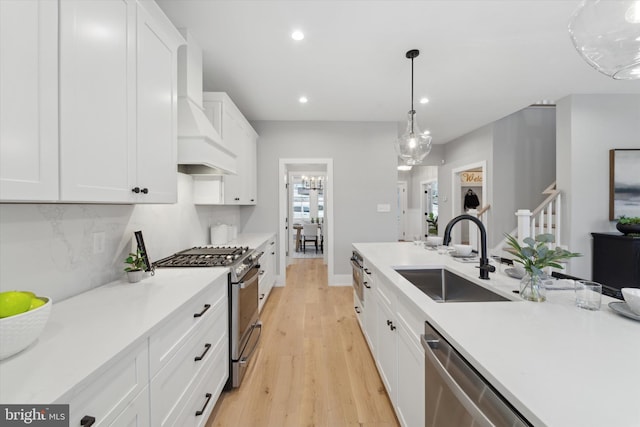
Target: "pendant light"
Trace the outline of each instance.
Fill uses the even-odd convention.
[[[613,78],[621,80],[640,79],[640,0],[627,1],[609,0],[583,0],[571,17],[568,28],[569,34],[575,48],[587,63],[600,72]]]
[[[420,131],[416,118],[416,114],[413,103],[413,90],[414,74],[413,61],[419,54],[419,50],[414,49],[406,52],[406,58],[411,59],[411,109],[408,114],[407,128],[400,138],[397,139],[394,145],[398,155],[406,165],[416,165],[421,163],[431,150],[431,136]]]

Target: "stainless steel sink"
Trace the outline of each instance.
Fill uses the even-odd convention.
[[[433,300],[437,302],[475,302],[498,301],[512,301],[500,295],[451,272],[443,269],[403,269],[399,268],[394,270],[396,271]]]

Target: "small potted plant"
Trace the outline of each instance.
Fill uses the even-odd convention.
[[[621,232],[626,235],[633,234],[640,234],[640,217],[625,217],[623,214],[619,219],[615,227]]]
[[[139,249],[137,249],[136,253],[130,253],[126,259],[124,263],[130,265],[123,270],[127,273],[128,279],[130,283],[135,283],[141,281],[145,270],[147,266],[143,256],[145,254]]]
[[[555,241],[553,234],[539,234],[535,238],[527,237],[522,241],[526,244],[521,246],[516,238],[507,234],[507,242],[512,249],[516,257],[513,261],[523,265],[525,274],[520,283],[520,296],[524,299],[537,302],[542,302],[546,300],[546,289],[543,282],[547,279],[543,269],[549,267],[563,269],[559,261],[582,255],[578,253],[574,253],[558,247],[551,249],[546,245]]]

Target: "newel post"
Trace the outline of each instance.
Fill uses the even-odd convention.
[[[524,239],[531,236],[531,219],[532,211],[525,209],[520,209],[514,214],[518,217],[517,234],[518,242],[522,243]]]
[[[466,221],[465,223],[468,228],[469,244],[475,251],[479,252],[479,229],[475,224],[470,221]],[[469,209],[466,213],[470,215],[477,218],[478,216],[478,209]]]

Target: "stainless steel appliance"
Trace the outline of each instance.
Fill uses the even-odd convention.
[[[352,267],[352,284],[357,295],[360,301],[361,306],[364,307],[365,302],[364,299],[364,281],[365,283],[364,274],[363,258],[357,251],[353,251],[351,259],[350,259]]]
[[[212,247],[206,246],[192,248],[175,254],[154,263],[154,267],[229,267],[229,312],[230,376],[226,388],[238,387],[250,363],[251,357],[257,347],[261,333],[262,325],[259,320],[258,299],[258,279],[260,266],[258,261],[262,254],[251,250],[247,247]]]
[[[425,404],[426,414],[425,423],[427,427],[446,427],[507,426],[511,427],[526,426],[531,426],[472,366],[427,322],[425,322],[425,334],[421,336],[422,345],[425,349]]]

